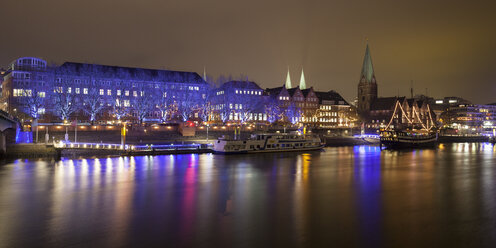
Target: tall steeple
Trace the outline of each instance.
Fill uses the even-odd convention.
[[[363,63],[360,80],[365,79],[365,82],[371,83],[374,82],[375,84],[375,78],[373,66],[369,48],[368,41],[367,44],[364,58]]]
[[[285,84],[285,88],[288,89],[292,88],[290,76],[289,69],[289,65],[288,68],[287,76]]]
[[[306,84],[304,74],[303,67],[302,69],[300,81],[300,85],[299,86],[300,90],[302,90],[306,89]]]
[[[204,65],[203,79],[205,81],[207,81],[206,68]]]
[[[371,57],[370,53],[370,49],[367,41],[366,49],[363,61],[362,69],[358,86],[358,104],[357,109],[362,118],[367,119],[370,113],[371,108],[373,104],[377,98],[377,85],[374,71]]]

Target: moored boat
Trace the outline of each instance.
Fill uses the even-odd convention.
[[[430,147],[434,147],[437,143],[437,133],[432,131],[414,130],[404,130],[402,131],[381,131],[380,136],[380,143],[381,147],[392,148],[411,148]]]
[[[213,151],[216,153],[226,154],[249,153],[281,152],[309,151],[322,149],[324,146],[318,136],[312,135],[284,134],[277,133],[273,134],[252,134],[250,138],[242,140],[233,140],[223,136],[213,143]]]

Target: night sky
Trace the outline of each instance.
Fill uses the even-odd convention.
[[[367,0],[347,1],[242,1],[226,0],[218,1],[196,0],[167,1],[161,0],[129,0],[67,1],[12,0],[2,2],[0,18],[2,25],[0,64],[5,67],[18,56],[34,56],[58,63],[69,61],[202,72],[205,65],[208,76],[231,75],[235,78],[245,74],[263,88],[282,86],[289,65],[293,84],[299,82],[301,68],[304,67],[307,85],[319,90],[337,90],[348,100],[353,100],[356,94],[365,47],[368,38],[381,96],[408,95],[412,79],[415,93],[429,93],[432,97],[460,96],[477,103],[496,102],[496,4],[491,1],[436,1],[428,0],[406,1],[371,1]]]

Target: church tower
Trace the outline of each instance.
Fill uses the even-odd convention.
[[[377,98],[377,85],[376,81],[369,47],[367,42],[367,44],[363,64],[359,82],[358,87],[358,104],[357,108],[358,112],[362,117],[367,116],[370,110],[373,103]]]

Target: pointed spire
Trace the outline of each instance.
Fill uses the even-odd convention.
[[[205,65],[204,68],[203,77],[204,81],[207,81],[206,69]]]
[[[368,43],[368,39],[364,58],[361,75],[360,78],[365,78],[365,82],[366,82],[370,83],[375,76],[371,57],[370,52],[370,51]]]
[[[306,89],[306,84],[304,74],[303,67],[302,69],[300,81],[300,85],[299,86],[300,90],[302,90]]]
[[[289,65],[288,68],[287,77],[286,79],[285,88],[288,89],[292,88],[290,76],[289,69]]]

